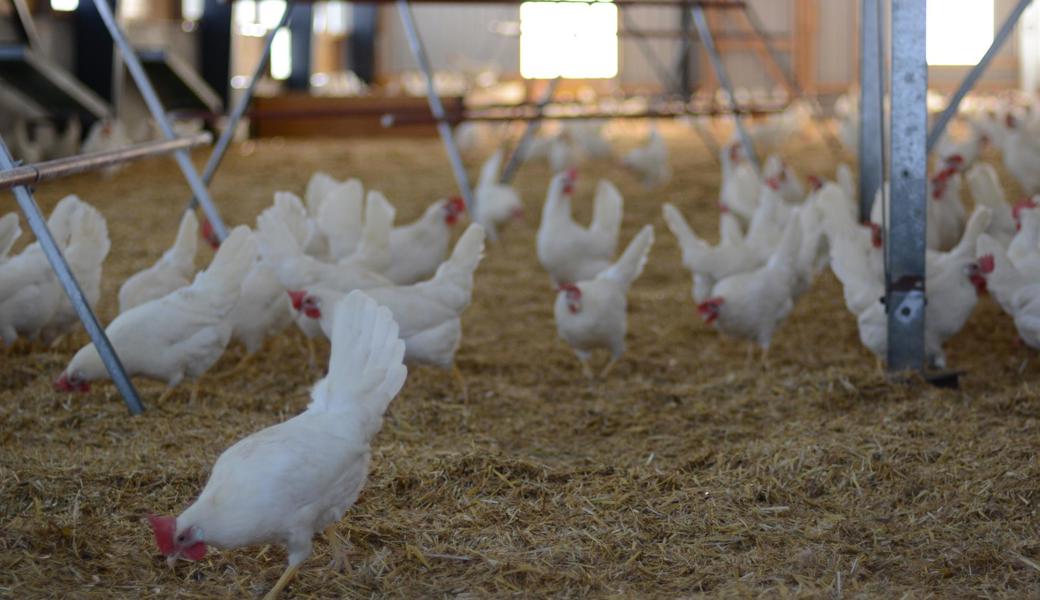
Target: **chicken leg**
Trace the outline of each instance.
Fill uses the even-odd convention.
[[[214,378],[215,380],[220,381],[224,380],[233,375],[235,375],[243,371],[252,361],[255,354],[244,354],[237,364],[229,369],[218,374]]]
[[[296,574],[298,570],[298,565],[290,565],[285,570],[273,588],[264,596],[264,600],[276,600],[287,585],[289,584]]]
[[[175,386],[168,386],[162,393],[158,399],[156,400],[156,404],[160,404],[164,402],[172,394],[175,389]]]
[[[618,362],[621,357],[612,357],[601,372],[600,374],[600,378],[606,378]]]
[[[345,544],[336,532],[335,528],[335,524],[330,524],[323,533],[330,546],[330,552],[332,556],[332,560],[329,567],[336,572],[343,572],[347,565],[347,556]]]

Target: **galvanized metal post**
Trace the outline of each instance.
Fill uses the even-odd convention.
[[[949,121],[956,115],[959,105],[968,92],[972,89],[1010,35],[1026,9],[1031,4],[1032,0],[1019,0],[997,33],[990,47],[977,65],[971,69],[950,100],[947,106],[937,119],[928,135],[927,144],[927,149],[930,153],[944,133]]]
[[[926,100],[928,76],[926,60],[926,0],[892,0],[891,71],[891,203],[888,211],[886,289],[886,305],[888,312],[887,362],[889,371],[923,370],[925,364],[925,268],[926,246],[927,115]]]
[[[883,146],[884,130],[883,101],[884,91],[881,17],[881,0],[861,0],[860,65],[860,81],[858,159],[859,163],[859,215],[862,222],[868,221],[875,196],[882,184],[883,174]]]
[[[121,394],[131,414],[136,415],[142,413],[144,408],[135,389],[105,333],[98,321],[49,230],[47,224],[29,190],[25,185],[12,188],[17,201],[41,247],[78,316],[86,329],[114,383]],[[8,170],[14,168],[14,163],[1,137],[0,139],[0,170]]]
[[[150,112],[166,138],[171,140],[177,137],[171,126],[164,109],[135,52],[116,21],[107,0],[94,0],[99,15],[105,24],[142,96]],[[207,218],[219,240],[223,241],[227,236],[227,230],[209,194],[205,184],[200,177],[193,164],[188,150],[182,150],[175,153],[176,160],[194,195],[198,199]]]
[[[511,182],[515,174],[525,158],[527,148],[540,127],[545,106],[550,103],[561,78],[557,77],[550,81],[542,97],[536,105],[536,118],[528,121],[524,131],[501,173],[499,181],[504,184]]]
[[[685,102],[690,102],[692,95],[692,43],[691,39],[692,27],[692,17],[689,4],[684,2],[680,9],[680,30],[681,34],[679,55],[678,59],[679,85],[678,92],[682,95]]]
[[[449,122],[447,120],[444,108],[435,86],[433,70],[417,30],[408,0],[397,0],[397,7],[410,48],[425,78],[430,109],[437,122],[437,128],[447,151],[456,181],[470,214],[475,214],[476,206],[476,199],[470,186],[467,174]]]
[[[225,155],[235,134],[238,124],[248,108],[254,94],[258,82],[266,71],[274,38],[278,31],[289,22],[294,6],[287,3],[279,24],[270,32],[265,42],[263,51],[255,67],[248,84],[237,100],[228,118],[226,125],[208,159],[202,175],[202,182],[208,186],[211,182]],[[194,209],[198,203],[197,198],[193,196],[189,208]]]
[[[745,154],[757,173],[761,173],[761,165],[751,139],[744,125],[740,110],[732,84],[716,46],[702,5],[696,4],[691,9],[695,26],[708,54],[713,68],[720,84],[724,88],[730,99],[732,105],[734,122]]]

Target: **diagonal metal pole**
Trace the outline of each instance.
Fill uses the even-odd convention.
[[[171,126],[164,109],[135,52],[115,19],[108,0],[94,0],[96,8],[117,47],[122,58],[154,119],[167,139],[171,140],[177,137]],[[227,230],[211,198],[205,185],[194,166],[187,150],[182,150],[175,153],[175,158],[195,197],[199,202],[218,239],[222,241],[227,237]]]
[[[636,40],[637,46],[657,76],[659,81],[665,89],[675,93],[683,94],[685,103],[690,101],[684,90],[688,87],[681,82],[676,80],[657,55],[647,38],[641,30],[632,25],[627,16],[627,11],[622,9],[620,12],[626,32],[630,32]],[[711,133],[695,118],[691,118],[689,122],[693,130],[707,148],[714,161],[720,163],[721,148]],[[685,36],[685,43],[689,45],[689,36]]]
[[[427,54],[418,33],[408,0],[397,0],[398,11],[411,50],[425,78],[427,90],[427,97],[431,112],[437,121],[437,128],[447,151],[456,181],[470,214],[475,214],[476,202],[452,129],[447,119],[441,99],[435,87],[433,71]]]
[[[294,7],[292,3],[287,3],[280,21],[267,37],[262,54],[259,58],[248,84],[237,100],[230,114],[224,130],[218,140],[207,161],[202,176],[202,180],[206,187],[210,184],[226,153],[234,136],[238,124],[247,110],[255,92],[256,86],[266,71],[274,39],[278,31],[289,23]],[[193,209],[198,205],[198,198],[193,196],[188,208]]]
[[[142,413],[144,409],[139,397],[108,338],[90,307],[88,302],[50,232],[37,204],[27,186],[17,186],[12,189],[17,201],[41,247],[78,316],[86,329],[114,383],[121,394],[131,414],[136,415]],[[0,170],[9,170],[15,167],[4,141],[0,138]]]
[[[527,148],[539,129],[543,118],[544,108],[552,99],[562,77],[557,77],[550,81],[543,95],[536,105],[536,118],[528,121],[524,131],[505,166],[500,177],[500,183],[506,184],[510,183],[524,160]]]
[[[861,223],[869,220],[875,195],[882,185],[883,171],[883,142],[884,128],[883,105],[884,85],[882,55],[881,0],[861,0],[860,65],[860,81],[858,155],[859,169],[859,215]]]
[[[971,69],[950,100],[947,106],[937,119],[928,135],[927,148],[929,153],[943,135],[949,122],[955,115],[963,98],[970,92],[1013,31],[1015,26],[1033,0],[1019,0],[997,33],[990,47],[980,61]]]
[[[892,0],[891,35],[891,198],[886,239],[887,266],[886,270],[887,346],[887,363],[890,373],[925,368],[925,334],[926,304],[925,285],[926,237],[927,117],[926,98],[928,77],[925,51],[926,21],[925,1],[920,0]]]
[[[761,173],[761,165],[750,137],[744,125],[733,86],[714,41],[713,35],[707,21],[703,6],[696,4],[691,8],[694,24],[709,56],[713,68],[720,84],[725,90],[730,99],[732,106],[734,122],[745,154],[757,173]]]

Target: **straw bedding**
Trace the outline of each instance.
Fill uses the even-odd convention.
[[[1014,327],[989,297],[981,301],[966,330],[949,344],[949,364],[967,372],[960,391],[887,383],[860,342],[832,275],[822,276],[777,333],[768,365],[745,362],[745,344],[722,339],[697,319],[677,246],[658,215],[662,201],[677,203],[700,231],[715,233],[718,168],[688,130],[667,127],[676,178],[664,190],[647,192],[629,175],[608,164],[590,164],[582,172],[576,204],[580,218],[588,218],[595,178],[609,175],[626,195],[622,244],[645,222],[655,223],[658,237],[646,270],[631,292],[629,351],[607,381],[585,381],[570,350],[556,338],[548,282],[534,255],[534,232],[549,173],[543,163],[525,166],[518,179],[529,219],[508,229],[480,266],[458,363],[467,380],[467,400],[447,372],[414,368],[375,443],[370,483],[337,529],[349,543],[349,564],[341,574],[325,567],[330,557],[322,539],[287,593],[292,597],[721,596],[1025,597],[1040,590],[1040,397],[1037,353],[1014,345]],[[224,380],[207,379],[194,403],[185,387],[159,406],[160,385],[139,382],[147,413],[131,419],[112,385],[100,384],[83,397],[55,393],[49,385],[71,356],[71,347],[18,349],[0,359],[0,597],[258,597],[271,587],[286,564],[283,550],[273,547],[210,553],[204,561],[167,569],[141,519],[146,513],[177,514],[199,491],[216,456],[236,439],[301,411],[319,371],[306,361],[299,335],[291,332],[273,341],[248,371]],[[277,189],[301,191],[312,170],[356,176],[387,193],[406,222],[437,196],[453,194],[452,178],[437,140],[414,141],[266,141],[235,147],[213,185],[214,194],[230,223],[249,223]],[[42,186],[37,197],[45,210],[71,191],[99,207],[108,219],[114,246],[106,265],[101,315],[106,322],[114,315],[116,289],[125,277],[153,261],[171,241],[187,191],[172,161],[159,158],[132,166],[109,180],[93,174]],[[786,151],[799,172],[833,173],[835,157],[815,140],[793,143]],[[214,371],[229,369],[238,358],[233,348]],[[635,131],[622,130],[621,148],[635,143]]]

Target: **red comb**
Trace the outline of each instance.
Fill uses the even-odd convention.
[[[169,556],[175,552],[174,535],[176,528],[176,519],[173,517],[160,517],[149,514],[148,521],[151,526],[156,543],[160,552],[165,556]]]
[[[823,187],[823,183],[822,179],[814,175],[809,175],[807,180],[812,190],[817,191]]]
[[[993,272],[995,268],[995,262],[994,257],[991,253],[983,256],[978,259],[978,264],[980,269],[983,274],[989,274]]]
[[[290,296],[292,305],[295,310],[299,311],[306,296],[306,292],[302,290],[289,290],[288,295]]]

